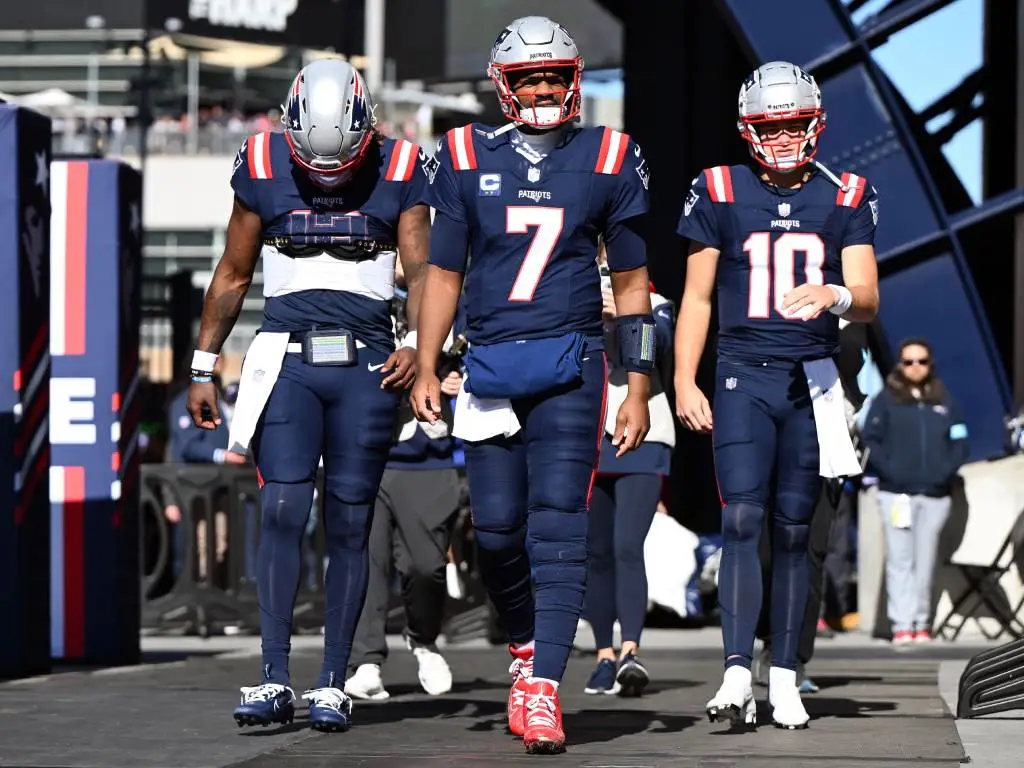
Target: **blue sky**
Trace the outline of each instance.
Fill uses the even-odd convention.
[[[958,0],[949,6],[892,37],[887,43],[875,50],[876,59],[913,108],[920,110],[947,92],[982,63],[983,12],[982,0]],[[981,159],[982,137],[980,121],[976,120],[956,135],[944,149],[947,158],[959,175],[967,190],[977,204],[981,199]],[[855,22],[885,6],[886,0],[876,0],[869,3],[854,16]],[[938,116],[928,127],[933,130],[944,124],[950,117]]]

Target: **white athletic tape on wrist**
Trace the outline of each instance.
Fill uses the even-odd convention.
[[[839,298],[835,305],[828,310],[836,315],[843,315],[852,307],[853,299],[852,294],[849,289],[844,286],[829,284],[827,285],[838,294]]]
[[[191,366],[192,370],[200,371],[208,373],[213,373],[215,369],[219,356],[217,354],[196,350],[194,352]]]

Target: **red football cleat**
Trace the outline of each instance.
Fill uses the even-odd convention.
[[[523,740],[526,751],[532,754],[551,754],[560,752],[564,749],[565,737],[562,721],[562,715],[556,686],[549,682],[542,681],[527,681],[525,687],[525,729]]]
[[[525,730],[525,695],[528,678],[533,674],[533,647],[517,649],[510,645],[508,649],[514,660],[508,669],[513,678],[513,682],[509,694],[507,705],[508,728],[512,734],[518,737],[522,737]]]

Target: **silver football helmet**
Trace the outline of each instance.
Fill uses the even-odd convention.
[[[529,16],[515,19],[496,38],[490,55],[487,74],[495,85],[502,110],[509,119],[515,122],[539,128],[551,128],[573,121],[579,116],[582,104],[580,84],[584,65],[575,42],[564,27],[548,18],[540,16]],[[518,81],[532,73],[559,73],[566,85],[562,90],[544,90],[516,93],[515,88]]]
[[[822,107],[821,92],[814,78],[798,66],[784,61],[774,61],[762,65],[746,79],[740,89],[738,108],[739,117],[737,126],[741,135],[749,144],[751,154],[758,163],[772,170],[791,171],[806,165],[817,153],[819,136],[825,128],[826,114]]]
[[[347,62],[337,59],[323,59],[312,62],[299,72],[292,84],[286,102],[282,107],[282,123],[294,162],[306,171],[316,184],[330,188],[345,181],[364,156],[374,136],[372,107],[366,85],[358,71]]]

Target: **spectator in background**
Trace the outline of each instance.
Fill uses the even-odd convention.
[[[225,400],[224,391],[218,374],[214,378],[220,397],[219,407],[225,415],[223,422],[214,430],[204,430],[195,426],[186,408],[188,388],[184,388],[172,401],[168,413],[168,429],[170,437],[168,451],[168,460],[173,463],[245,464],[247,460],[245,456],[228,451],[229,416],[232,404]],[[228,543],[228,515],[222,510],[217,510],[214,515],[215,541],[215,561],[219,565],[225,562]],[[206,535],[207,528],[205,519],[197,519],[196,524],[196,545],[198,553],[198,578],[202,581],[208,578],[208,565]],[[165,517],[175,528],[175,576],[180,573],[183,538],[180,532],[181,510],[174,504],[165,508]]]
[[[901,344],[897,364],[870,408],[861,437],[869,452],[869,462],[879,482],[878,502],[885,535],[888,612],[895,644],[929,641],[932,614],[931,595],[939,537],[950,511],[952,485],[968,454],[967,428],[953,399],[937,376],[929,345],[924,339],[910,339]]]
[[[608,694],[639,695],[649,682],[648,672],[636,657],[647,609],[648,588],[643,546],[661,497],[663,477],[669,474],[675,438],[675,425],[664,382],[671,381],[671,353],[674,335],[674,315],[672,303],[651,289],[651,302],[657,329],[656,348],[662,355],[650,385],[650,430],[642,446],[618,459],[611,439],[615,431],[617,409],[626,396],[628,372],[620,366],[614,324],[617,313],[603,243],[598,256],[602,282],[608,372],[606,421],[597,475],[592,490],[588,536],[589,572],[583,612],[594,633],[598,662],[586,685],[586,694]],[[622,646],[618,657],[612,647],[615,618],[620,622]]]

